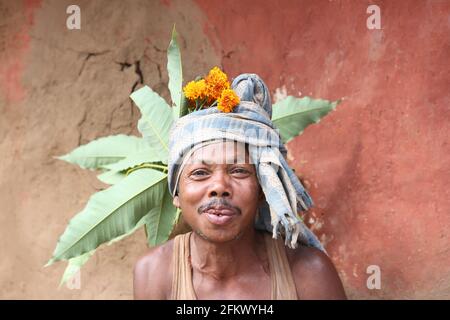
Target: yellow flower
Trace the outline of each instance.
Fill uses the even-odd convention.
[[[210,102],[216,100],[221,97],[222,91],[230,88],[230,84],[228,80],[227,75],[217,67],[214,67],[205,78],[206,84],[206,94]]]
[[[209,108],[212,104],[213,106],[217,100],[218,109],[224,112],[231,112],[235,106],[239,103],[239,99],[232,89],[231,91],[227,75],[218,67],[214,67],[209,72],[207,76],[203,79],[189,82],[183,89],[185,97],[189,100],[188,108],[197,110]]]
[[[219,99],[217,100],[218,102],[217,108],[221,111],[227,113],[233,111],[234,108],[239,104],[240,100],[238,96],[236,94],[232,89],[227,89],[223,90],[221,95]]]
[[[183,91],[187,99],[194,100],[198,99],[198,98],[202,99],[205,98],[206,94],[206,84],[204,79],[197,81],[191,81],[184,87]]]

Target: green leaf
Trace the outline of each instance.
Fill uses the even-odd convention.
[[[172,32],[171,40],[169,46],[167,50],[167,56],[168,60],[167,67],[169,78],[168,87],[171,95],[173,110],[175,120],[181,116],[182,94],[182,68],[181,55],[179,47],[177,40],[177,33],[174,25]]]
[[[109,246],[119,241],[120,241],[134,233],[136,231],[150,221],[150,214],[147,214],[143,216],[133,228],[128,232],[108,242],[107,245]]]
[[[126,174],[118,171],[106,171],[96,176],[102,182],[106,184],[113,185],[123,180],[126,176]]]
[[[95,250],[93,250],[86,253],[68,260],[68,264],[63,275],[60,283],[59,286],[60,287],[74,276],[89,259],[93,254],[94,254]]]
[[[138,123],[138,127],[151,151],[151,154],[158,155],[162,159],[163,163],[167,163],[168,155],[168,150],[169,132],[173,122],[173,117],[170,108],[165,101],[165,100],[147,86],[145,86],[129,95],[131,98],[139,108],[142,115]]]
[[[94,250],[68,260],[68,264],[66,268],[59,286],[60,287],[76,274],[81,268],[90,258],[95,252],[95,248]],[[142,227],[149,221],[149,214],[147,214],[143,217],[142,217],[133,229],[125,234],[115,238],[107,243],[108,246],[120,241],[129,236]]]
[[[121,134],[100,138],[79,147],[67,154],[57,158],[79,166],[84,169],[97,169],[105,165],[117,162],[132,153],[136,153],[141,149],[146,146],[147,142],[143,139],[138,137]]]
[[[145,151],[130,155],[124,159],[112,164],[105,165],[103,168],[116,172],[119,172],[127,170],[136,166],[144,163],[161,162],[164,160],[167,162],[167,159],[162,159],[159,155],[155,155],[151,153],[151,151],[147,149]]]
[[[174,227],[177,217],[177,209],[172,202],[172,198],[167,187],[163,199],[160,204],[151,210],[149,214],[150,216],[149,222],[146,225],[147,237],[148,245],[153,246],[158,245],[167,241]]]
[[[85,208],[71,220],[59,240],[52,257],[47,266],[59,260],[72,258],[93,250],[103,243],[111,240],[132,230],[141,218],[153,208],[161,204],[162,199],[167,188],[167,175],[159,171],[151,169],[141,169],[132,173],[118,183],[91,196]]]
[[[317,99],[312,99],[308,97],[298,98],[291,96],[289,96],[281,101],[273,105],[272,116],[272,121],[276,127],[280,130],[280,135],[284,144],[293,138],[302,133],[305,128],[310,124],[319,122],[320,119],[336,108],[340,101],[331,102],[327,100]]]
[[[189,112],[188,108],[189,102],[189,101],[186,97],[184,93],[182,91],[181,106],[180,113],[179,117],[181,117],[188,114]]]
[[[68,264],[66,268],[59,286],[61,286],[73,277],[90,258],[95,252],[95,248],[94,250],[68,260]],[[115,238],[107,243],[108,246],[120,241],[129,236],[142,227],[149,221],[150,216],[151,215],[147,214],[139,220],[135,227],[125,234]]]
[[[126,177],[126,171],[137,166],[141,165],[145,163],[152,163],[156,162],[158,163],[164,161],[158,156],[154,156],[149,148],[144,149],[140,153],[133,154],[118,162],[102,166],[102,169],[106,169],[107,171],[100,174],[97,177],[99,180],[107,184],[113,185],[120,181]]]

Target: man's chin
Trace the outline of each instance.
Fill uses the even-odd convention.
[[[209,242],[216,243],[226,243],[228,242],[237,240],[241,238],[243,234],[243,231],[225,230],[201,230],[197,229],[193,231],[203,239]]]

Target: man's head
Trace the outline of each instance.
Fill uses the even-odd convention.
[[[171,195],[175,197],[174,203],[181,206],[184,218],[195,229],[206,232],[205,236],[212,235],[221,241],[237,237],[249,225],[253,223],[258,210],[258,218],[254,224],[255,228],[270,231],[275,238],[283,234],[286,245],[295,248],[298,241],[307,245],[323,248],[316,236],[307,228],[298,216],[297,212],[306,210],[313,205],[311,198],[286,161],[286,149],[271,119],[272,111],[269,92],[263,81],[256,74],[242,74],[235,78],[231,86],[240,99],[239,105],[234,108],[232,112],[225,113],[214,107],[198,110],[179,118],[171,128],[169,140],[168,185]],[[191,164],[188,169],[184,161],[190,158],[192,154],[200,150],[202,155],[210,154],[212,150],[228,150],[228,144],[218,144],[213,147],[211,143],[224,140],[238,141],[249,145],[248,152],[256,168],[258,180],[256,178],[255,169],[252,165],[252,175],[239,180],[237,172],[230,174],[230,164],[217,166],[207,174],[200,171],[194,175],[205,176],[205,178],[193,178]],[[229,203],[241,210],[227,227],[215,225],[205,218],[204,211],[199,210],[201,205],[218,205],[217,200],[221,205]],[[225,191],[213,190],[222,179],[221,186]],[[222,160],[215,155],[212,162]],[[229,218],[217,217],[227,222]],[[257,199],[262,199],[259,208]],[[257,187],[258,181],[261,188]]]
[[[247,230],[254,227],[255,217],[260,203],[264,198],[262,191],[257,178],[255,167],[251,162],[247,149],[244,144],[231,141],[217,141],[197,149],[192,155],[184,166],[180,175],[177,193],[173,200],[174,205],[181,208],[185,220],[192,228],[197,233],[210,241],[217,242],[224,242],[233,240],[239,237]]]

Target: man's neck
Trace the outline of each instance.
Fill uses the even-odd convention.
[[[193,231],[190,244],[191,248],[191,262],[194,270],[217,280],[222,280],[234,276],[249,266],[254,265],[254,262],[262,261],[264,254],[264,243],[263,234],[251,229],[246,232],[240,237],[234,240],[229,241],[225,243],[215,243],[203,238]]]

